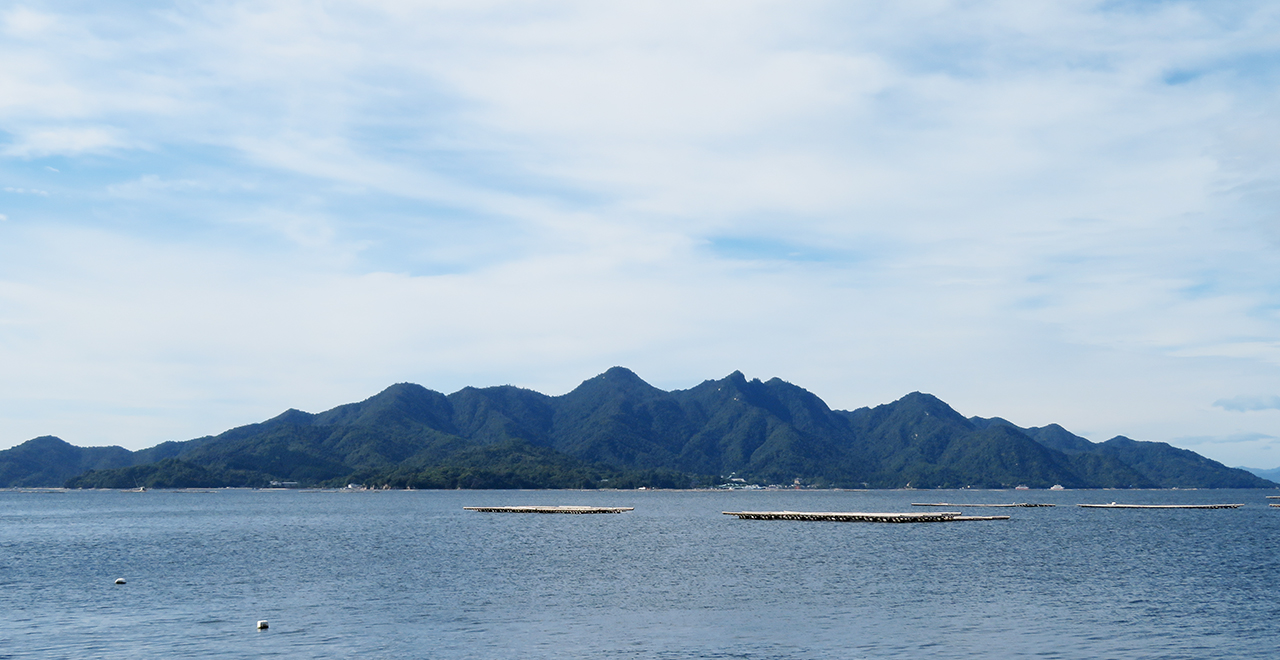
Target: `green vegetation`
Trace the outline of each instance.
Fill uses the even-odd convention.
[[[297,482],[304,486],[344,486],[349,483],[391,488],[685,488],[723,483],[731,473],[749,483],[864,488],[1005,488],[1021,485],[1036,487],[1277,487],[1271,482],[1169,445],[1118,438],[1095,444],[1054,425],[1026,430],[1001,419],[967,419],[930,394],[914,393],[892,403],[853,411],[833,411],[810,392],[780,380],[747,380],[740,372],[674,393],[653,388],[627,369],[613,368],[563,396],[552,397],[514,387],[466,388],[448,396],[411,384],[395,384],[372,398],[318,414],[290,410],[270,420],[187,442],[169,442],[133,453],[121,448],[78,448],[54,438],[39,438],[0,453],[0,486],[147,487],[261,486],[273,481]]]
[[[259,473],[216,470],[207,468],[174,458],[167,458],[155,463],[108,470],[91,470],[67,481],[66,488],[96,488],[129,489],[140,487],[153,488],[201,488],[229,486],[265,486],[269,482]]]
[[[391,470],[364,470],[324,485],[339,486],[351,483],[372,487],[431,489],[526,489],[549,488],[573,489],[622,488],[687,488],[713,484],[715,480],[709,477],[697,478],[670,470],[619,470],[600,465],[591,465],[546,448],[537,447],[521,440],[511,440],[506,442],[463,450],[436,465],[423,468],[401,467]]]
[[[52,436],[42,436],[0,453],[0,487],[20,487],[60,485],[68,479],[91,469],[109,469],[133,464],[132,452],[120,447],[79,448]]]

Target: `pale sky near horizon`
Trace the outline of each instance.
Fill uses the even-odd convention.
[[[408,380],[442,392],[507,383],[557,395],[618,364],[660,388],[682,390],[740,369],[750,378],[782,377],[841,410],[882,404],[917,390],[933,393],[967,416],[1002,417],[1025,427],[1055,423],[1097,442],[1119,434],[1188,448],[1232,466],[1280,467],[1280,4],[1268,2],[487,2],[265,1],[250,2],[0,2],[0,449],[46,434],[83,446],[116,444],[134,449],[211,434],[297,408],[316,413]]]

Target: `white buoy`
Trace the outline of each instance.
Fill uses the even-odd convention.
[[[124,578],[117,578],[114,582],[114,584],[118,585],[122,585],[126,584],[126,582]]]
[[[269,628],[268,621],[266,620],[259,620],[257,623],[257,630],[265,630]]]

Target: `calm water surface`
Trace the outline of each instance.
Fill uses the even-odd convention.
[[[0,493],[0,658],[205,658],[210,657],[496,659],[523,658],[1266,658],[1280,657],[1280,508],[1267,507],[1269,491],[1064,491],[708,492],[448,491],[336,493],[230,491],[121,493],[106,492]],[[912,501],[1057,503],[1054,509],[967,509],[966,514],[1008,513],[1010,521],[905,525],[740,520],[720,514],[726,510],[912,511]],[[475,513],[463,505],[576,504],[636,507],[621,515],[528,515]],[[1074,503],[1245,503],[1239,510],[1089,510]],[[271,621],[267,632],[254,630],[259,619]]]

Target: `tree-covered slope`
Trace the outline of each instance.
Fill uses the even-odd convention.
[[[1244,470],[1228,467],[1189,450],[1172,447],[1168,443],[1136,441],[1120,435],[1097,445],[1097,453],[1116,458],[1151,480],[1159,488],[1259,488],[1276,487],[1272,483]]]
[[[683,405],[694,413],[699,424],[682,449],[682,463],[688,470],[701,465],[705,469],[718,467],[721,474],[734,472],[767,482],[786,484],[799,477],[804,482],[852,486],[857,484],[861,475],[856,468],[860,460],[851,453],[857,450],[848,421],[828,408],[819,398],[804,390],[779,379],[767,381],[748,380],[738,371],[721,380],[705,382],[690,390],[680,393]]]
[[[1144,443],[1121,438],[1095,444],[1056,425],[1025,429],[1001,419],[966,418],[934,396],[917,392],[882,406],[835,412],[814,394],[783,380],[749,380],[739,372],[683,390],[667,392],[651,386],[629,370],[617,366],[558,397],[514,387],[465,388],[448,396],[410,383],[396,384],[365,400],[314,414],[291,409],[272,419],[185,442],[169,442],[136,452],[116,448],[78,448],[53,438],[39,438],[0,453],[0,486],[60,485],[93,469],[92,475],[71,483],[137,485],[131,481],[193,485],[260,485],[273,480],[317,484],[369,483],[413,487],[582,487],[710,483],[732,475],[757,483],[886,488],[995,487],[1063,485],[1069,487],[1273,487],[1272,483],[1162,443]]]
[[[123,468],[90,471],[68,480],[66,486],[72,488],[98,488],[131,489],[142,487],[149,488],[198,488],[219,487],[227,485],[248,486],[266,486],[266,482],[248,475],[232,474],[211,469],[174,458],[167,458],[157,462]]]
[[[572,391],[552,401],[553,417],[549,437],[552,448],[572,456],[595,462],[646,469],[675,466],[680,450],[688,434],[690,421],[673,396],[646,383],[629,370],[617,367],[586,381]]]
[[[90,469],[109,469],[134,465],[133,453],[121,447],[78,447],[52,436],[41,436],[0,453],[0,487],[25,487],[60,486],[69,479]]]
[[[1103,487],[1162,488],[1274,488],[1275,484],[1246,470],[1228,467],[1189,450],[1176,448],[1166,443],[1137,441],[1119,435],[1103,443],[1095,443],[1071,433],[1057,424],[1020,430],[1044,446],[1066,454],[1076,466],[1076,471],[1090,483]],[[978,424],[1017,427],[1002,419],[982,420],[974,418]]]

